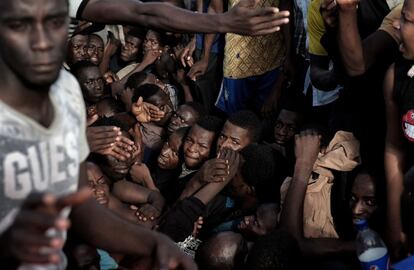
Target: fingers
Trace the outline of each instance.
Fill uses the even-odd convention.
[[[34,230],[43,232],[50,228],[54,227],[58,230],[66,230],[69,228],[70,224],[68,220],[63,218],[58,217],[58,212],[54,211],[55,213],[48,212],[44,211],[41,212],[37,211],[32,211],[22,210],[16,218],[15,222],[16,226],[23,226]]]
[[[58,209],[62,209],[65,207],[72,206],[76,206],[82,204],[91,198],[92,198],[92,190],[89,188],[83,188],[78,191],[74,193],[67,195],[64,196],[58,199],[56,204],[57,204]]]
[[[102,139],[112,138],[114,139],[122,134],[119,127],[111,126],[101,126],[99,127],[88,127],[87,129],[88,137],[95,140]]]
[[[99,116],[97,114],[93,114],[92,116],[87,119],[87,126],[90,126],[94,123],[99,119]]]
[[[22,206],[22,209],[34,209],[42,207],[48,207],[53,205],[56,201],[56,199],[54,195],[46,193],[47,194],[33,193],[27,197]]]
[[[133,141],[129,139],[124,136],[121,136],[119,141],[116,144],[120,147],[127,149],[132,150],[132,147],[131,149],[127,148],[135,145],[134,141]]]
[[[184,49],[180,58],[181,62],[181,64],[184,66],[182,67],[186,67],[186,63],[189,51],[189,48],[187,47],[185,48]]]

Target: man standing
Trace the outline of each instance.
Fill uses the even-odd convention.
[[[195,264],[179,252],[172,242],[162,235],[148,231],[122,220],[97,204],[85,190],[70,194],[87,183],[84,161],[89,152],[85,131],[85,110],[81,92],[75,79],[67,72],[61,69],[64,57],[68,27],[68,0],[1,0],[0,5],[0,69],[3,80],[0,90],[0,260],[2,266],[7,265],[6,269],[13,269],[19,267],[29,269],[64,269],[66,260],[61,250],[64,243],[65,230],[69,227],[68,207],[72,207],[71,222],[84,239],[92,245],[113,252],[151,257],[153,264],[161,269],[173,269],[181,265],[184,269],[196,269]],[[122,231],[122,234],[114,234],[113,231]],[[93,224],[100,224],[99,229]]]

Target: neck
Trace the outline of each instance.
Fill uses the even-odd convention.
[[[9,69],[5,69],[0,62],[0,73],[3,74],[2,79],[2,83],[0,87],[0,100],[15,110],[26,115],[36,121],[45,126],[48,126],[53,118],[53,110],[51,110],[51,102],[49,98],[49,92],[50,86],[35,87],[24,82],[13,72]]]

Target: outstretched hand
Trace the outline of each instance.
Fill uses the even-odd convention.
[[[131,111],[132,111],[138,122],[142,123],[146,123],[154,121],[156,122],[161,120],[165,115],[165,113],[156,106],[152,104],[145,102],[144,102],[142,97],[139,97],[139,98],[136,103],[133,103]]]
[[[51,229],[58,232],[67,230],[70,226],[70,222],[68,218],[62,216],[62,210],[67,207],[79,205],[83,203],[93,196],[88,188],[84,188],[78,192],[58,198],[55,196],[47,193],[41,194],[31,194],[24,202],[13,223],[6,232],[1,235],[1,250],[7,250],[8,254],[1,254],[10,256],[22,263],[47,264],[58,264],[60,261],[60,251],[64,244],[64,240],[59,233],[52,233]]]
[[[245,35],[264,35],[279,31],[281,26],[289,22],[289,11],[279,11],[279,9],[275,7],[270,7],[256,8],[260,0],[242,0],[225,14],[224,14],[226,22],[224,32],[227,32]]]

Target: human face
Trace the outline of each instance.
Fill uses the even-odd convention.
[[[353,218],[353,222],[363,219],[368,220],[377,209],[377,204],[375,194],[375,185],[373,177],[367,174],[358,174],[356,178],[352,187],[352,190],[350,202],[350,207],[352,211]]]
[[[92,189],[94,196],[98,203],[103,205],[107,205],[109,201],[108,197],[109,193],[109,181],[99,168],[99,167],[92,163],[87,163],[87,170],[88,186]]]
[[[70,40],[68,46],[68,60],[67,62],[71,65],[72,65],[78,62],[83,61],[88,59],[88,36],[84,35],[74,35]]]
[[[144,55],[147,51],[154,50],[159,50],[163,49],[161,45],[160,46],[159,38],[157,33],[151,30],[149,30],[146,35],[143,48],[144,50]]]
[[[400,50],[402,53],[404,58],[411,60],[414,60],[414,2],[406,0],[403,6],[400,21],[400,27],[401,39]]]
[[[1,0],[0,5],[0,68],[3,76],[14,76],[20,81],[27,85],[44,87],[49,86],[55,82],[58,77],[64,58],[66,43],[68,24],[68,6],[65,0]]]
[[[130,169],[136,160],[132,159],[124,160],[126,161],[119,160],[111,156],[107,155],[106,154],[104,164],[100,164],[101,169],[102,169],[107,177],[112,181],[116,181],[124,179],[129,172]],[[122,136],[132,140],[131,135],[130,137],[129,133],[123,131]]]
[[[172,105],[168,95],[162,92],[150,97],[147,101],[152,104],[156,106],[162,111],[165,113],[164,117],[159,121],[155,122],[158,126],[163,126],[167,123],[171,116],[172,110]]]
[[[179,107],[178,108],[176,112],[173,112],[168,126],[168,133],[170,134],[179,129],[179,128],[186,127],[194,125],[198,118],[197,114],[191,107],[184,104]]]
[[[84,95],[85,100],[89,102],[96,103],[105,95],[104,88],[104,81],[101,73],[98,67],[88,67],[83,69],[78,78],[80,84]]]
[[[88,53],[89,59],[93,64],[98,65],[102,62],[104,50],[104,45],[103,40],[99,37],[95,35],[90,35],[89,38],[87,53]]]
[[[237,126],[228,121],[226,121],[218,139],[217,146],[217,153],[224,148],[227,148],[235,151],[239,151],[251,143],[250,135],[248,130]]]
[[[211,147],[215,134],[212,132],[206,130],[196,124],[191,129],[188,135],[185,140],[184,147],[184,153],[185,163],[188,168],[195,168],[199,167],[209,158]]]
[[[276,121],[276,123],[274,127],[274,136],[276,144],[285,145],[292,140],[297,131],[299,127],[300,122],[300,118],[299,114],[294,112],[283,109],[280,113]]]
[[[266,204],[259,206],[255,214],[249,216],[245,216],[242,221],[238,226],[238,228],[243,235],[249,238],[258,236],[265,235],[270,232],[277,227],[278,223],[278,209],[277,205],[273,204]]]
[[[129,62],[137,60],[139,49],[142,42],[142,40],[136,37],[131,36],[127,35],[125,39],[125,45],[122,46],[121,50],[121,54],[120,58],[125,62]]]
[[[179,163],[179,150],[182,144],[182,137],[177,134],[178,133],[173,133],[164,144],[160,153],[157,160],[158,164],[158,166],[162,169],[173,169],[177,167]]]

